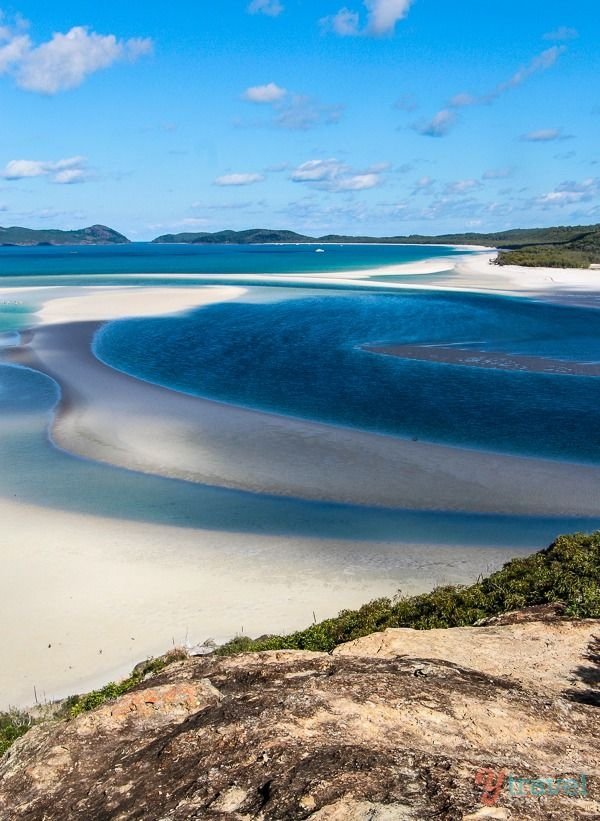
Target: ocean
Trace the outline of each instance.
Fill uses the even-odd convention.
[[[6,344],[14,343],[14,332],[35,323],[37,303],[59,292],[33,289],[26,298],[16,288],[64,286],[69,296],[85,285],[184,285],[234,281],[249,288],[242,298],[169,317],[120,320],[106,324],[95,338],[94,353],[109,366],[178,391],[257,409],[402,437],[494,451],[592,463],[600,462],[600,381],[593,377],[497,370],[383,356],[366,351],[364,344],[386,343],[439,344],[579,361],[600,361],[600,318],[597,311],[521,299],[430,291],[381,289],[375,290],[367,278],[319,289],[311,279],[316,273],[361,270],[452,255],[455,249],[396,246],[327,246],[323,255],[306,246],[164,246],[138,244],[117,247],[0,249],[0,286],[6,286],[0,307],[0,327]],[[145,475],[75,457],[55,447],[46,433],[60,393],[55,382],[30,370],[4,365],[0,366],[0,417],[1,495],[34,504],[113,517],[238,532],[291,533],[320,537],[458,544],[544,544],[560,530],[587,529],[598,524],[589,520],[380,509],[273,497]],[[280,278],[289,275],[301,278],[290,287]]]

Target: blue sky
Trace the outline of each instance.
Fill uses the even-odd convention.
[[[0,4],[0,225],[75,227],[102,221],[138,240],[166,232],[280,226],[313,233],[395,234],[500,229],[518,226],[600,222],[600,19],[591,0],[563,2],[408,0],[183,0],[173,4],[16,0],[9,6]]]

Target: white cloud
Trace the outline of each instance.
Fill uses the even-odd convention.
[[[462,92],[458,94],[451,98],[449,105],[454,108],[460,108],[476,104],[477,100],[475,97],[470,94]]]
[[[543,38],[544,40],[553,41],[563,41],[577,39],[579,35],[578,31],[574,28],[562,26],[554,30],[546,33]]]
[[[13,181],[27,178],[48,177],[53,182],[59,184],[71,184],[85,182],[89,177],[89,173],[86,167],[86,161],[84,157],[77,156],[56,161],[22,160],[13,160],[8,162],[1,175],[4,179]]]
[[[455,113],[448,109],[441,109],[431,120],[420,123],[415,126],[416,130],[421,134],[425,136],[438,137],[442,137],[447,135],[455,124],[457,118]]]
[[[78,168],[74,168],[70,169],[67,169],[60,171],[54,175],[53,182],[60,184],[75,184],[85,182],[87,178],[87,173],[84,169]]]
[[[491,104],[500,97],[509,91],[523,84],[527,79],[536,74],[547,70],[553,66],[566,49],[566,46],[554,46],[538,54],[526,65],[522,67],[507,80],[499,84],[492,90],[480,96],[475,96],[466,92],[462,92],[452,97],[446,107],[440,111],[429,121],[418,123],[414,126],[417,131],[426,136],[443,137],[449,133],[458,120],[455,110],[474,106]]]
[[[31,46],[30,38],[26,35],[15,35],[6,39],[0,35],[0,74],[6,73],[25,56]]]
[[[344,109],[342,105],[323,105],[309,96],[297,94],[277,107],[277,112],[273,124],[281,128],[292,130],[306,130],[323,124],[332,125],[339,123]]]
[[[284,7],[280,1],[281,0],[252,0],[247,9],[250,14],[262,14],[275,17],[280,15],[284,11]]]
[[[414,0],[363,0],[363,4],[367,9],[367,17],[365,26],[361,29],[359,13],[344,7],[334,15],[322,18],[320,22],[323,31],[331,31],[339,36],[356,36],[360,35],[377,36],[392,34],[397,23],[407,15]]]
[[[358,174],[343,178],[337,181],[335,185],[331,190],[340,191],[354,191],[371,189],[379,185],[381,181],[379,173],[368,173],[366,174]]]
[[[449,183],[445,187],[445,194],[458,194],[468,192],[481,187],[481,183],[474,179],[464,179]]]
[[[522,135],[522,140],[532,142],[549,142],[561,139],[565,139],[567,135],[563,135],[561,129],[551,128],[547,129],[542,129],[533,131]]]
[[[416,181],[413,189],[413,193],[420,193],[425,192],[430,190],[435,183],[434,179],[428,176],[423,176]]]
[[[545,194],[539,197],[535,200],[535,204],[546,209],[556,207],[562,207],[576,203],[588,202],[598,197],[600,193],[600,178],[587,178],[581,182],[569,181],[563,182],[552,191]]]
[[[554,46],[537,55],[525,66],[521,68],[507,81],[498,85],[494,90],[475,101],[481,103],[488,103],[493,101],[509,90],[518,87],[530,77],[539,72],[545,71],[554,66],[557,61],[567,48],[564,46]]]
[[[342,105],[324,105],[318,100],[307,95],[291,93],[272,82],[267,85],[252,87],[246,90],[241,97],[255,103],[271,105],[272,109],[272,117],[270,121],[262,120],[251,122],[237,121],[238,126],[252,126],[259,127],[272,126],[289,130],[305,131],[323,125],[330,125],[339,123],[344,109]]]
[[[326,17],[321,20],[321,25],[324,30],[330,30],[339,36],[357,36],[360,32],[360,18],[358,12],[352,11],[346,8],[342,8],[334,15],[330,17]]]
[[[232,174],[223,175],[218,177],[214,180],[214,184],[220,186],[242,186],[249,185],[261,182],[265,180],[264,175],[257,173],[230,173]]]
[[[306,183],[320,189],[336,193],[365,190],[378,186],[382,181],[382,173],[388,166],[381,165],[375,166],[363,172],[356,172],[348,166],[334,158],[330,158],[322,160],[311,160],[300,165],[291,174],[292,181],[299,183]]]
[[[308,161],[300,165],[292,172],[291,179],[295,182],[313,182],[333,179],[344,171],[345,166],[334,158],[323,160],[314,160]]]
[[[412,0],[364,0],[366,6],[368,10],[368,15],[367,32],[377,35],[392,33],[397,22],[406,16],[412,4]]]
[[[19,20],[16,24],[0,26],[0,74],[12,75],[18,87],[25,90],[49,95],[81,85],[86,77],[119,61],[133,61],[152,51],[152,41],[147,38],[134,38],[120,41],[114,34],[100,35],[82,26],[73,27],[67,33],[54,33],[48,41],[35,45],[28,34],[23,32],[27,25]]]
[[[266,103],[268,104],[276,102],[280,100],[286,96],[287,91],[273,82],[268,83],[268,84],[250,87],[242,95],[244,99],[250,102],[262,104]]]

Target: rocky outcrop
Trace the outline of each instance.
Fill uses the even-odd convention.
[[[36,726],[10,749],[0,765],[0,818],[15,821],[150,819],[169,821],[189,819],[356,821],[390,821],[430,819],[590,819],[600,817],[600,711],[593,704],[596,636],[600,635],[600,622],[526,622],[439,631],[389,630],[339,647],[332,655],[297,651],[279,651],[228,657],[210,656],[179,661],[115,701],[76,718]],[[522,795],[515,795],[515,778],[539,780],[520,783]]]

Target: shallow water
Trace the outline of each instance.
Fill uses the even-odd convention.
[[[458,345],[462,348],[577,362],[600,362],[600,312],[506,297],[412,291],[380,294],[314,294],[278,302],[235,301],[208,306],[183,316],[124,320],[107,324],[95,338],[95,352],[104,362],[129,373],[173,389],[246,406],[385,433],[490,450],[597,463],[600,459],[600,381],[598,377],[482,368],[377,355],[361,349],[363,344]]]
[[[45,433],[58,397],[57,387],[51,379],[31,370],[9,366],[0,367],[0,496],[24,503],[121,519],[237,533],[257,533],[317,537],[321,539],[345,539],[366,543],[386,540],[389,544],[414,543],[455,545],[526,546],[544,544],[561,532],[599,527],[600,519],[496,516],[380,509],[283,498],[212,487],[137,473],[78,458],[52,446]]]
[[[411,263],[433,258],[454,256],[467,253],[447,246],[369,245],[178,245],[142,243],[133,243],[129,245],[109,246],[73,246],[20,248],[0,247],[0,285],[14,279],[21,285],[28,281],[36,281],[41,277],[77,277],[77,282],[86,283],[80,276],[91,275],[101,276],[103,282],[116,282],[109,277],[117,275],[143,275],[138,280],[139,284],[157,284],[155,279],[144,280],[143,274],[313,274],[376,268],[381,266]],[[316,247],[323,247],[326,253],[315,253]]]
[[[505,298],[417,291],[368,293],[368,281],[309,289],[310,272],[368,267],[449,255],[453,249],[397,246],[329,246],[323,255],[306,246],[155,246],[140,244],[120,247],[0,249],[1,285],[113,284],[191,285],[177,273],[197,273],[199,283],[212,281],[208,270],[217,270],[216,277],[248,271],[243,283],[249,286],[257,272],[308,273],[304,283],[286,287],[273,276],[270,286],[251,287],[244,299],[206,307],[179,317],[127,320],[107,324],[96,340],[96,351],[108,364],[169,387],[230,402],[387,433],[470,446],[594,462],[600,459],[600,381],[586,378],[499,372],[376,356],[360,349],[360,344],[380,342],[443,343],[578,360],[600,357],[600,334],[598,312]],[[135,473],[74,457],[52,446],[46,433],[57,398],[57,386],[49,379],[26,369],[0,366],[0,495],[43,506],[120,518],[242,533],[291,534],[369,542],[540,546],[565,530],[595,528],[600,520],[510,517],[379,509],[296,500],[216,488]],[[34,305],[20,303],[0,311],[0,333],[31,324]],[[164,272],[164,277],[145,277],[151,270]]]

